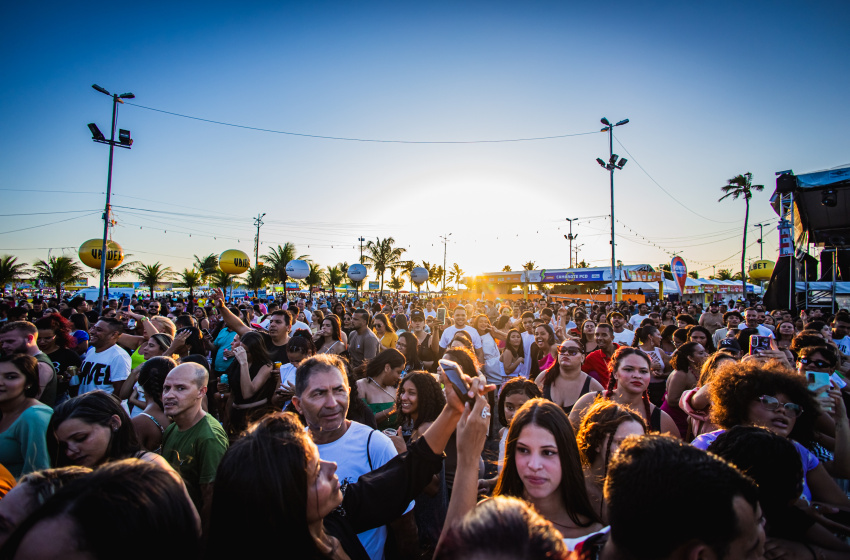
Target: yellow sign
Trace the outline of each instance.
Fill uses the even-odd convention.
[[[750,279],[758,281],[769,280],[773,272],[775,263],[773,261],[765,260],[759,260],[751,263],[748,273]]]
[[[250,259],[246,253],[237,249],[231,249],[222,253],[219,258],[219,268],[224,272],[230,274],[241,274],[247,270],[250,266]]]
[[[103,243],[102,239],[91,239],[82,244],[79,249],[78,253],[81,260],[84,264],[92,268],[100,270],[101,264],[101,256]],[[119,266],[124,259],[124,254],[123,250],[119,244],[110,239],[107,243],[106,269],[110,270]]]

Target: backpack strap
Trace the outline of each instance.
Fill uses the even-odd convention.
[[[370,469],[370,471],[374,470],[371,458],[370,451],[370,444],[372,436],[376,430],[371,430],[367,439],[367,447],[366,445],[367,458]]]

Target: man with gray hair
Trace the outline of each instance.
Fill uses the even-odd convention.
[[[177,366],[167,374],[163,387],[162,400],[164,413],[174,421],[165,431],[163,436],[162,455],[181,476],[205,526],[209,520],[215,476],[220,461],[228,447],[228,438],[220,423],[202,409],[203,398],[207,391],[208,373],[204,366],[189,362]]]

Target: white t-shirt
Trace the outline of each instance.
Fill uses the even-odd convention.
[[[846,354],[850,354],[850,336],[846,336],[841,339],[833,339],[833,340],[841,351],[842,353]]]
[[[281,365],[280,371],[280,387],[286,387],[287,383],[289,383],[294,387],[296,380],[296,371],[297,367],[290,363]],[[288,399],[283,406],[284,409],[289,405],[290,401]]]
[[[633,331],[640,327],[641,322],[649,317],[649,315],[642,316],[638,314],[634,314],[629,320],[629,324],[633,327]]]
[[[613,341],[617,344],[622,345],[631,346],[634,340],[635,333],[632,330],[624,329],[621,333],[613,332]]]
[[[131,369],[131,359],[129,354],[116,344],[99,353],[91,346],[86,353],[80,371],[80,378],[79,395],[96,390],[102,390],[108,393],[113,393],[112,383],[125,380],[129,377]]]
[[[774,338],[774,333],[770,329],[765,326],[761,324],[757,326],[757,330],[759,331],[759,335]],[[739,323],[738,329],[740,330],[748,328],[745,322]]]
[[[523,343],[524,355],[524,363],[519,365],[514,372],[514,376],[520,375],[527,378],[530,372],[531,356],[532,349],[536,342],[535,336],[524,331],[521,334]]]
[[[436,318],[437,313],[433,309],[432,311],[424,310],[423,312],[425,317],[434,317]]]
[[[484,360],[483,367],[483,372],[488,383],[502,384],[503,380],[502,371],[500,367],[500,351],[494,339],[491,334],[487,333],[481,336],[483,356]]]
[[[374,431],[368,426],[352,421],[346,433],[339,439],[333,442],[317,446],[322,460],[335,462],[337,466],[336,474],[341,482],[346,481],[350,483],[356,482],[360,476],[380,467],[397,455],[395,447],[390,439],[380,431]],[[358,534],[358,538],[372,560],[381,560],[384,556],[384,548],[387,536],[386,525]],[[367,457],[367,440],[372,469]],[[414,504],[412,501],[407,511],[411,510]],[[373,434],[369,442],[369,433]]]
[[[453,325],[444,330],[439,343],[440,347],[445,348],[449,347],[453,338],[458,331],[462,330],[470,335],[473,345],[476,350],[482,348],[482,341],[476,329],[469,325],[466,325],[463,329],[459,329]]]

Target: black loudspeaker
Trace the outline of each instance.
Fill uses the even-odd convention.
[[[850,277],[850,249],[838,249],[837,256],[837,263],[836,280],[847,281]],[[833,254],[832,250],[826,250],[821,253],[820,258],[820,281],[832,281],[832,276]]]

